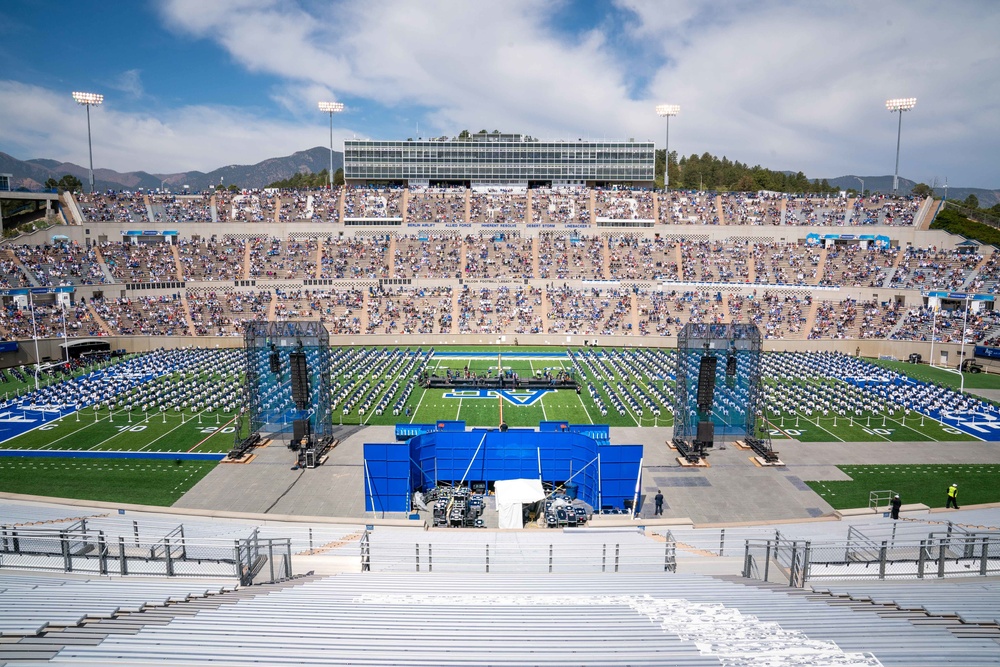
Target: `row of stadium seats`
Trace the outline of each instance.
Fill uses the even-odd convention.
[[[64,310],[60,305],[37,303],[32,310],[11,304],[0,310],[0,338],[11,340],[69,337],[73,338],[116,335],[197,336],[242,336],[246,321],[320,321],[335,335],[384,334],[531,334],[675,336],[688,322],[705,323],[754,322],[767,340],[865,340],[880,339],[930,341],[932,327],[936,327],[936,342],[961,342],[964,324],[966,343],[980,343],[1000,338],[1000,313],[993,311],[942,310],[936,315],[927,307],[907,308],[895,301],[859,301],[851,296],[835,300],[816,295],[785,294],[768,290],[749,296],[695,291],[601,288],[510,286],[489,287],[464,285],[457,289],[447,286],[352,289],[330,288],[257,290],[225,288],[218,291],[190,290],[169,295],[84,299]]]
[[[427,279],[656,280],[776,285],[892,287],[902,289],[926,289],[998,291],[1000,256],[957,248],[913,247],[883,249],[842,244],[827,248],[816,245],[737,238],[715,241],[667,239],[630,236],[542,233],[534,239],[513,234],[463,236],[454,234],[335,238],[330,239],[287,237],[181,239],[176,243],[105,242],[85,249],[73,242],[41,245],[11,244],[0,249],[0,283],[4,288],[82,285],[194,282],[330,279],[337,280]]]
[[[879,225],[912,226],[923,200],[911,197],[870,196],[863,198],[828,197],[756,193],[673,192],[668,193],[639,189],[568,189],[520,191],[412,188],[404,189],[355,186],[313,191],[249,190],[234,192],[226,190],[197,195],[179,195],[122,191],[75,196],[84,219],[76,222],[164,223],[177,222],[268,222],[317,221],[338,223],[348,220],[404,219],[410,222],[473,223],[594,224],[598,221],[637,221],[687,225],[813,225],[834,226]]]

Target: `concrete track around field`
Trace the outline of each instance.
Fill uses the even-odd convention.
[[[666,446],[673,432],[670,428],[611,427],[611,443],[644,445],[644,462],[639,510],[640,518],[653,518],[653,497],[660,488],[665,498],[664,518],[688,518],[697,523],[771,521],[819,517],[834,510],[802,481],[807,480],[847,480],[836,465],[994,463],[1000,459],[1000,443],[971,441],[948,443],[911,442],[835,443],[804,443],[794,440],[776,440],[773,444],[785,466],[764,469],[753,462],[753,452],[718,443],[708,456],[709,467],[683,468],[677,463],[677,454]],[[393,442],[393,426],[334,427],[341,444],[332,450],[326,464],[315,469],[292,471],[295,457],[281,442],[256,450],[256,456],[250,464],[221,464],[191,489],[173,507],[231,511],[355,518],[373,517],[365,511],[363,448],[364,442]],[[402,513],[386,513],[384,518],[405,518]],[[605,498],[603,502],[620,504],[620,499]]]

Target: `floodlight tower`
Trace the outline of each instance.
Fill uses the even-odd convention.
[[[343,103],[335,102],[319,102],[318,107],[321,112],[329,113],[330,119],[330,161],[328,177],[331,191],[333,187],[333,114],[342,112],[345,109]]]
[[[916,103],[916,98],[894,98],[886,100],[886,109],[893,113],[899,112],[899,117],[897,137],[896,159],[893,186],[893,193],[896,194],[898,190],[898,180],[899,162],[902,112],[913,109]]]
[[[89,170],[90,192],[94,193],[95,185],[93,165],[90,114],[90,106],[100,106],[103,102],[103,94],[80,92],[73,92],[72,97],[77,103],[86,107],[87,111],[88,138],[89,160]]]
[[[675,104],[662,104],[656,106],[655,110],[658,116],[666,118],[665,162],[664,185],[665,191],[669,189],[669,117],[678,115],[680,110],[680,106]]]

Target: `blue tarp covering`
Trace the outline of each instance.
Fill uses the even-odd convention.
[[[366,511],[409,512],[413,490],[432,488],[441,481],[491,482],[510,479],[541,479],[545,482],[562,483],[570,479],[578,485],[579,498],[596,507],[600,504],[624,507],[624,500],[633,498],[644,448],[640,445],[613,445],[606,441],[607,425],[569,425],[566,430],[539,431],[532,429],[449,431],[436,430],[417,435],[406,442],[388,443],[365,443],[364,450],[366,472]],[[575,429],[604,437],[604,442],[585,435]],[[545,428],[552,428],[553,422],[547,422]]]

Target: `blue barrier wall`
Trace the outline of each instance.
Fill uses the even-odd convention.
[[[433,431],[414,436],[404,443],[365,443],[364,454],[368,473],[366,481],[366,507],[368,511],[409,512],[412,490],[433,488],[440,482],[456,483],[464,478],[467,483],[526,478],[561,484],[571,479],[578,484],[578,497],[594,507],[605,505],[624,507],[625,501],[633,498],[638,481],[643,449],[641,445],[614,445],[574,431],[578,428],[606,438],[607,428],[588,425],[563,429],[557,424],[547,423],[544,427],[551,430],[514,429],[504,432],[493,429],[476,429],[469,431]],[[446,427],[456,428],[453,422]]]

